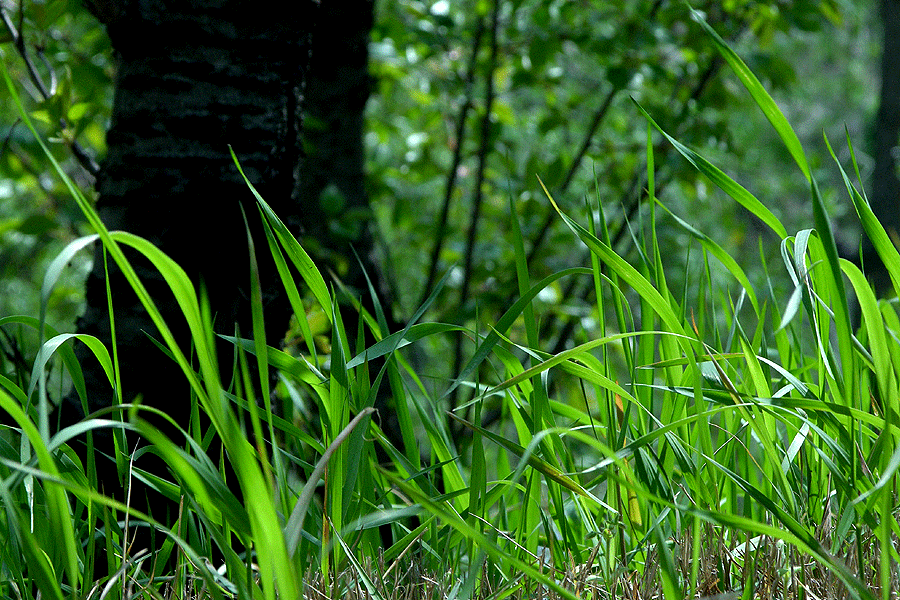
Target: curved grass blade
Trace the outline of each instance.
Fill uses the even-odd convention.
[[[782,239],[787,237],[787,230],[769,209],[747,190],[706,159],[682,144],[665,132],[640,105],[635,102],[639,110],[649,121],[675,148],[690,163],[718,187],[771,228]]]
[[[291,557],[295,553],[300,541],[304,520],[318,484],[323,475],[332,455],[349,436],[361,422],[375,412],[374,408],[366,407],[357,414],[335,438],[322,455],[308,479],[297,502],[294,507],[287,523],[284,528],[288,553]]]
[[[115,383],[112,361],[106,348],[100,340],[90,335],[84,334],[72,334],[68,333],[56,335],[43,343],[34,362],[27,396],[30,397],[38,383],[41,374],[56,351],[66,342],[72,339],[76,339],[82,342],[91,350],[101,366],[110,384],[114,389]]]
[[[777,105],[753,73],[741,59],[703,18],[701,12],[691,8],[691,15],[701,26],[713,41],[719,52],[748,91],[771,124],[781,138],[787,149],[808,181],[811,181],[811,173],[801,144],[798,137]]]
[[[443,397],[449,396],[487,357],[495,346],[501,339],[499,333],[505,333],[519,317],[527,306],[539,292],[552,283],[557,280],[570,275],[592,275],[592,269],[579,267],[565,269],[548,276],[532,286],[528,293],[520,297],[501,317],[491,332],[487,334],[476,350],[473,356],[449,388],[444,392]]]

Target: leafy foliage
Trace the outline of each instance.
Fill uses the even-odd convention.
[[[130,234],[107,231],[52,149],[33,137],[111,258],[130,277],[122,245],[136,249],[162,272],[183,309],[194,339],[194,356],[183,355],[156,316],[165,346],[192,386],[188,400],[210,417],[209,430],[182,423],[183,439],[166,439],[144,421],[141,406],[119,405],[51,438],[45,420],[50,394],[44,372],[54,350],[78,388],[78,369],[62,337],[40,319],[9,316],[0,325],[39,329],[42,349],[33,372],[25,362],[4,368],[0,405],[17,422],[1,439],[3,593],[48,597],[85,594],[95,585],[94,543],[107,543],[113,575],[99,583],[107,594],[127,596],[129,581],[158,594],[152,561],[127,551],[127,527],[111,516],[116,510],[156,527],[160,524],[96,492],[91,464],[81,465],[67,444],[77,433],[102,427],[148,438],[172,468],[171,479],[142,471],[139,457],[129,471],[170,495],[184,494],[184,510],[161,554],[174,553],[211,597],[298,597],[304,581],[320,581],[332,596],[394,597],[400,585],[418,585],[411,573],[452,573],[444,597],[618,597],[639,593],[677,599],[730,591],[744,596],[888,598],[898,584],[898,432],[900,364],[896,302],[877,301],[858,268],[838,256],[837,243],[807,150],[763,85],[725,39],[746,26],[764,39],[785,26],[812,27],[823,4],[793,3],[797,11],[773,12],[778,3],[721,3],[744,19],[737,23],[712,10],[692,21],[684,8],[654,4],[663,48],[639,86],[627,60],[610,52],[598,69],[573,49],[640,36],[644,4],[626,3],[608,18],[632,15],[634,26],[605,30],[578,3],[517,3],[492,12],[490,4],[475,4],[483,35],[496,23],[497,54],[475,61],[499,81],[486,137],[483,220],[495,235],[474,252],[472,306],[463,305],[457,326],[423,318],[453,313],[463,281],[452,269],[419,304],[415,288],[404,299],[417,308],[403,331],[387,332],[381,305],[363,319],[378,342],[351,348],[331,291],[305,251],[259,196],[267,243],[295,312],[301,342],[290,352],[265,347],[259,298],[254,303],[254,330],[234,343],[239,382],[221,382],[208,310],[184,272],[158,249]],[[402,112],[373,129],[372,138],[384,140],[385,156],[374,153],[375,180],[394,196],[381,210],[392,252],[426,249],[436,236],[424,206],[434,207],[454,147],[417,134],[440,131],[440,124],[399,101],[401,87],[433,105],[454,95],[412,85],[411,67],[459,69],[450,30],[466,31],[467,21],[447,6],[400,3],[397,10],[408,27],[380,30],[382,103],[393,93]],[[657,84],[688,91],[692,63],[715,52],[749,92],[788,151],[779,157],[805,181],[813,221],[798,229],[718,166],[716,157],[733,149],[718,144],[722,114],[670,113]],[[780,254],[747,277],[743,256],[723,246],[702,215],[663,195],[662,190],[716,187],[770,229]],[[591,141],[596,165],[606,165],[601,143],[631,145],[620,163],[564,178],[576,158],[572,137],[591,115],[577,110],[590,93],[538,93],[539,82],[574,82],[596,71],[622,96],[619,115],[642,115],[648,122],[606,116],[615,128]],[[834,161],[864,231],[900,282],[900,256],[866,204],[858,164],[848,140],[849,161]],[[473,347],[456,369],[427,384],[415,361],[417,346],[445,347],[465,337]],[[634,178],[646,194],[623,251],[614,237],[625,215],[604,199]],[[389,442],[370,410],[380,386],[390,387],[402,429],[402,448]],[[556,350],[542,324],[551,314],[570,311],[593,323]],[[572,279],[594,293],[588,309],[547,301]],[[558,119],[541,132],[521,102],[549,103],[554,97]],[[40,307],[45,314],[61,264],[94,239],[82,237],[50,268]],[[219,436],[238,476],[237,487],[208,455],[211,436]],[[440,263],[466,259],[465,236],[448,233]],[[267,365],[281,369],[282,411],[269,404]],[[501,178],[497,173],[526,171],[531,163],[548,203],[538,201],[524,177]],[[194,585],[179,567],[167,584],[181,598]],[[589,180],[594,190],[583,205],[563,199],[569,186],[585,189]],[[465,405],[447,413],[446,400],[459,388],[471,392]],[[859,302],[862,328],[853,330],[846,293]],[[135,276],[129,280],[151,315],[154,303]],[[716,83],[723,110],[740,90]],[[213,572],[204,561],[217,548],[226,569]],[[120,367],[97,346],[112,383]],[[395,144],[405,145],[403,162],[385,160]],[[411,274],[427,271],[427,265],[394,260]],[[550,214],[546,246],[532,244]],[[390,528],[395,543],[383,548],[378,527]],[[773,273],[784,270],[791,287],[783,293]],[[529,134],[546,142],[523,154]],[[375,356],[388,358],[382,371],[369,372]],[[436,77],[434,86],[457,84],[457,79]],[[6,69],[9,94],[19,94]],[[516,77],[526,93],[511,94]],[[320,314],[331,326],[314,325]]]

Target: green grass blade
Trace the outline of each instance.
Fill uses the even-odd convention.
[[[330,319],[333,312],[332,299],[324,279],[312,260],[306,252],[296,240],[286,226],[265,201],[244,173],[233,150],[229,147],[232,158],[242,177],[256,200],[268,223],[300,274],[327,315]]]
[[[532,286],[528,293],[518,299],[500,318],[491,332],[487,334],[482,342],[476,349],[475,353],[449,388],[444,392],[443,397],[447,396],[472,374],[475,369],[484,361],[501,339],[499,333],[505,333],[523,312],[526,305],[543,289],[558,279],[572,275],[592,275],[591,269],[576,267],[578,268],[568,268],[548,276]]]
[[[59,334],[44,342],[34,361],[27,397],[31,397],[43,371],[52,357],[65,342],[75,339],[85,344],[92,352],[103,370],[112,389],[115,389],[115,381],[112,361],[106,348],[98,338],[85,334]]]
[[[881,223],[872,210],[868,202],[856,189],[849,180],[847,175],[834,153],[826,136],[825,141],[831,155],[839,169],[864,231],[872,243],[888,272],[894,287],[895,291],[900,291],[900,253]]]
[[[781,238],[787,237],[787,231],[775,215],[747,190],[707,160],[679,142],[664,131],[641,106],[635,103],[642,114],[676,149],[684,158],[718,187],[768,226]]]
[[[57,544],[61,545],[64,558],[64,569],[68,573],[70,584],[76,593],[81,579],[78,563],[78,556],[73,521],[65,491],[61,486],[49,483],[45,487],[46,502],[49,512],[49,522],[44,525],[50,527],[53,532]],[[38,430],[11,396],[0,389],[0,409],[4,410],[15,421],[29,441],[33,450],[37,457],[40,468],[52,477],[60,477],[55,461]],[[62,597],[59,593],[51,589],[51,582],[46,580],[45,562],[36,555],[32,559],[41,567],[39,571],[42,591],[51,597]],[[31,547],[30,534],[22,539]]]
[[[793,129],[777,105],[753,73],[741,59],[703,18],[699,11],[691,9],[692,16],[701,26],[713,41],[719,52],[735,74],[748,91],[780,137],[791,155],[806,178],[811,181],[811,173],[801,144]]]
[[[744,271],[738,264],[725,250],[709,237],[701,232],[673,213],[664,204],[658,203],[683,229],[700,242],[704,249],[715,257],[735,278],[741,285],[752,305],[755,313],[760,314],[760,309],[756,294],[747,276]]]

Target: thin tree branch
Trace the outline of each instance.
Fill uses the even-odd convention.
[[[483,204],[483,186],[487,159],[489,151],[492,106],[495,98],[494,85],[494,75],[497,67],[499,15],[500,7],[500,0],[495,0],[492,17],[490,47],[490,58],[486,74],[485,105],[480,131],[480,143],[478,155],[478,163],[474,187],[474,195],[472,204],[463,265],[464,274],[460,292],[460,305],[466,301],[471,283],[471,275],[478,222]]]
[[[52,90],[48,90],[26,48],[24,38],[15,26],[5,8],[0,5],[0,16],[17,50],[25,65],[31,81],[42,98],[47,101],[52,95]],[[76,141],[72,140],[69,145],[74,155],[83,168],[95,178],[99,172],[99,166],[93,157]],[[65,130],[69,125],[65,119],[60,119],[60,126]],[[48,66],[53,78],[52,71]]]
[[[565,193],[572,182],[591,144],[592,139],[607,113],[615,97],[621,88],[614,86],[607,94],[604,101],[595,113],[590,126],[585,136],[580,149],[568,170],[559,193]],[[549,207],[547,213],[538,233],[532,241],[530,250],[525,263],[530,264],[536,255],[556,219],[556,212]]]
[[[486,80],[484,113],[481,123],[478,163],[466,245],[464,254],[463,279],[460,289],[459,304],[459,318],[463,317],[471,283],[474,258],[474,250],[477,234],[477,228],[483,204],[483,188],[487,158],[489,153],[492,108],[495,96],[494,85],[494,76],[497,68],[499,19],[501,0],[494,0],[491,19],[490,34],[490,56],[485,76]],[[457,336],[456,342],[453,374],[459,372],[462,364],[462,354],[463,336]],[[451,405],[456,403],[451,400]]]
[[[465,88],[465,99],[459,110],[456,121],[456,143],[452,160],[446,178],[444,199],[438,222],[438,228],[430,258],[430,266],[418,305],[422,305],[430,294],[435,283],[437,275],[441,252],[446,238],[450,206],[458,175],[458,170],[462,160],[465,132],[465,124],[469,113],[473,105],[474,74],[484,29],[484,20],[479,16],[477,20],[470,59],[464,80]]]
[[[606,115],[615,97],[622,88],[614,86],[609,91],[600,106],[595,113],[578,152],[572,162],[568,170],[560,189],[560,193],[565,193],[571,184],[586,155],[595,134]],[[539,250],[556,218],[555,211],[549,208],[538,233],[532,241],[530,249],[525,262],[530,264]],[[656,0],[643,20],[649,22],[655,17],[664,0]]]

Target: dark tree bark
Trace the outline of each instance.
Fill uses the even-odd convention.
[[[897,176],[896,154],[900,137],[900,0],[881,0],[881,17],[884,28],[884,41],[881,68],[882,84],[879,107],[874,128],[874,153],[875,163],[869,199],[874,212],[890,236],[900,236],[900,181]],[[863,258],[867,273],[879,294],[884,295],[891,291],[891,283],[887,271],[868,240],[863,245]]]
[[[393,295],[377,261],[372,230],[373,218],[366,186],[364,143],[364,109],[371,91],[371,79],[368,69],[368,43],[374,17],[374,0],[332,0],[321,3],[312,36],[313,50],[307,75],[303,109],[303,149],[295,193],[296,204],[304,208],[289,217],[305,249],[316,258],[319,268],[334,273],[346,287],[349,293],[367,309],[373,308],[366,277],[373,283],[385,313],[387,327],[392,332],[401,328],[391,311]],[[392,443],[400,449],[404,446],[395,411],[389,409],[390,393],[389,386],[385,383],[379,388],[375,406],[379,411],[379,423]],[[345,297],[341,300],[341,314],[351,344],[355,353],[358,314]],[[369,366],[373,373],[382,367],[383,361],[377,358]],[[367,345],[375,340],[365,339]]]
[[[298,230],[313,257],[326,260],[359,297],[368,298],[363,269],[377,282],[364,178],[363,110],[370,91],[367,44],[373,18],[373,0],[300,0],[273,13],[245,0],[120,0],[94,0],[88,6],[106,25],[119,62],[111,124],[107,137],[108,153],[97,178],[98,212],[108,228],[125,230],[147,238],[184,268],[195,283],[205,287],[218,333],[250,332],[250,268],[242,206],[258,249],[268,342],[277,347],[284,335],[290,310],[264,241],[255,201],[229,155],[232,146],[247,176],[280,217]],[[122,386],[119,398],[127,402],[140,395],[144,404],[160,408],[185,428],[189,421],[189,388],[177,366],[148,339],[159,335],[122,275],[112,266],[109,275]],[[98,249],[86,289],[87,306],[77,329],[112,344],[102,249]],[[132,262],[185,353],[191,343],[182,315],[158,271],[135,255]],[[116,397],[101,369],[86,347],[75,350],[84,371],[89,412],[109,406]],[[62,427],[85,417],[81,402],[74,392],[61,403],[56,419]],[[165,523],[174,506],[153,498],[144,506],[143,487],[131,499]],[[109,494],[120,491],[115,464],[98,462],[99,481]],[[112,454],[112,433],[104,430],[94,433],[96,445],[103,453]],[[222,342],[219,363],[227,379],[233,348]],[[141,467],[162,474],[166,465],[144,454]],[[351,244],[363,259],[362,269],[350,252]],[[311,126],[302,136],[302,112]]]
[[[275,16],[244,0],[170,2],[137,0],[117,3],[117,13],[107,27],[119,64],[111,125],[107,135],[108,153],[98,178],[98,211],[108,228],[126,230],[147,238],[178,262],[195,281],[206,285],[218,331],[231,333],[237,321],[248,332],[249,265],[242,209],[243,205],[257,240],[262,243],[254,201],[230,157],[229,145],[233,147],[248,177],[278,213],[296,212],[291,200],[299,154],[299,109],[313,5],[308,2],[290,3]],[[141,393],[147,403],[172,411],[186,403],[172,401],[178,388],[174,365],[146,340],[156,330],[122,277],[114,272],[110,276],[124,400]],[[103,260],[99,250],[86,289],[87,309],[78,322],[78,330],[110,343]],[[138,259],[138,271],[165,316],[187,344],[178,309],[157,272]],[[275,279],[264,264],[263,291],[269,310],[270,341],[276,342],[279,330],[283,334],[287,312]],[[109,405],[113,394],[84,348],[78,351],[85,367],[91,409]],[[64,421],[81,416],[79,407],[67,406]]]
[[[305,209],[292,215],[291,222],[300,233],[304,247],[320,260],[319,266],[330,268],[360,297],[368,297],[362,270],[350,251],[351,246],[358,252],[370,277],[376,278],[377,271],[372,256],[374,248],[370,227],[371,215],[365,182],[363,137],[364,129],[364,110],[371,88],[368,67],[368,41],[373,22],[374,0],[357,0],[353,2],[325,2],[321,4],[312,37],[313,47],[303,108],[304,124],[302,137],[304,150],[295,194],[298,204]]]
[[[269,344],[277,346],[286,328],[289,311],[267,252],[254,199],[229,155],[231,145],[248,177],[277,212],[287,215],[301,209],[292,199],[300,152],[300,108],[315,8],[311,0],[287,3],[274,14],[247,0],[126,0],[115,3],[106,26],[119,62],[107,153],[97,180],[98,210],[107,228],[126,230],[148,239],[179,263],[197,284],[206,288],[217,332],[232,334],[237,323],[242,332],[250,333],[250,267],[242,205],[258,248]],[[158,332],[120,273],[111,265],[110,277],[123,402],[141,395],[143,403],[163,410],[186,428],[189,421],[190,398],[187,383],[177,366],[148,340]],[[77,324],[79,332],[91,334],[109,346],[111,338],[103,259],[99,248],[86,287],[87,308]],[[158,271],[135,255],[132,262],[183,350],[189,354],[190,342],[185,321]],[[96,361],[83,346],[75,350],[85,374],[89,412],[111,405],[114,395]],[[132,481],[132,505],[150,512],[163,523],[171,523],[177,507]],[[120,496],[119,474],[111,460],[97,458],[98,480],[105,492]],[[80,400],[74,393],[64,400],[56,416],[63,427],[84,417]],[[95,446],[103,453],[112,454],[112,433],[103,429],[94,433]],[[166,476],[163,461],[145,453],[136,465]],[[220,365],[228,378],[233,348],[220,344]],[[140,528],[137,547],[153,547],[153,535]]]

